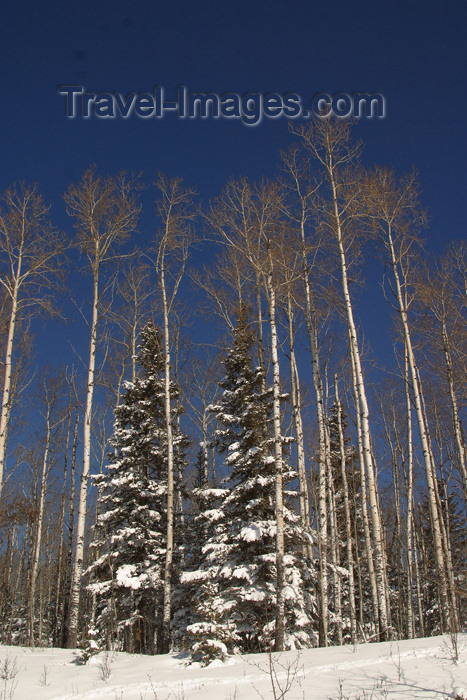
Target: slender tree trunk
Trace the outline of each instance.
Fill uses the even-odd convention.
[[[207,408],[203,406],[202,419],[202,424],[203,446],[202,450],[203,454],[203,485],[207,486],[209,482],[209,466],[208,443],[208,438],[207,440],[208,433],[207,414],[208,416]]]
[[[66,570],[64,565],[66,561],[65,550],[65,528],[66,500],[68,469],[69,445],[70,441],[72,410],[72,393],[70,385],[69,392],[69,398],[67,414],[67,420],[66,435],[64,453],[64,467],[60,510],[59,527],[59,548],[57,556],[55,579],[55,598],[54,615],[53,642],[54,646],[59,646],[64,626],[63,613],[63,609],[65,594],[64,588],[66,583]]]
[[[287,307],[290,359],[291,393],[292,407],[296,438],[298,475],[299,481],[299,494],[300,522],[306,541],[303,547],[303,553],[308,559],[309,564],[312,560],[312,552],[310,528],[309,499],[306,471],[303,429],[301,410],[299,378],[295,354],[295,350],[292,301],[290,292],[289,290],[287,300]]]
[[[428,496],[433,536],[433,542],[440,595],[440,602],[443,632],[449,628],[457,630],[457,623],[455,617],[455,612],[449,604],[448,599],[448,577],[447,564],[443,547],[443,540],[441,528],[441,515],[438,508],[437,497],[436,476],[433,456],[429,441],[428,429],[422,404],[421,387],[413,351],[407,315],[407,310],[404,300],[395,249],[392,237],[391,227],[389,224],[386,234],[386,245],[390,253],[401,320],[403,328],[407,356],[410,372],[413,395],[425,468],[428,491]]]
[[[24,569],[24,564],[26,556],[26,552],[24,547],[19,548],[18,544],[19,540],[19,533],[17,528],[12,541],[14,547],[16,539],[16,548],[19,553],[17,564],[14,572],[12,569],[11,578],[11,595],[12,609],[16,608],[20,603],[20,597],[19,588],[21,576]],[[12,641],[12,632],[14,621],[14,615],[10,614],[8,621],[6,638],[11,645]]]
[[[413,558],[414,554],[413,541],[413,492],[414,488],[413,481],[413,444],[412,421],[412,411],[409,388],[409,367],[407,354],[405,351],[404,376],[406,408],[407,432],[407,484],[406,525],[406,548],[408,589],[407,598],[407,629],[406,633],[408,638],[412,639],[415,635],[413,604]]]
[[[13,525],[8,531],[6,546],[4,553],[4,565],[2,568],[0,582],[0,619],[2,619],[3,623],[0,629],[0,644],[9,644],[7,632],[9,619],[11,619],[14,608],[14,601],[12,597],[14,543],[17,525]]]
[[[336,237],[338,246],[341,269],[341,280],[346,312],[350,349],[353,359],[359,409],[361,413],[361,420],[363,452],[366,469],[369,502],[375,557],[375,567],[379,613],[379,623],[380,639],[384,641],[389,636],[388,621],[387,596],[387,585],[383,551],[384,543],[379,510],[370,433],[369,410],[361,365],[360,354],[350,295],[348,287],[347,264],[341,224],[341,217],[337,195],[337,188],[332,160],[329,157],[328,166],[328,172],[331,184]]]
[[[318,528],[319,576],[319,606],[320,610],[319,643],[322,647],[328,646],[328,588],[327,555],[328,544],[327,525],[326,476],[329,458],[327,447],[325,411],[322,381],[319,358],[318,341],[316,324],[309,278],[309,268],[306,250],[305,227],[305,222],[303,214],[300,225],[303,278],[306,304],[305,309],[306,326],[310,344],[313,384],[315,393],[319,443],[319,487],[318,510]]]
[[[467,478],[466,455],[466,448],[459,416],[458,405],[454,385],[452,358],[450,344],[446,326],[446,322],[443,318],[442,325],[442,329],[443,349],[446,367],[446,374],[448,383],[451,406],[453,427],[458,456],[458,460],[464,495],[464,499],[467,507]]]
[[[7,439],[9,423],[11,411],[11,395],[12,369],[12,357],[18,309],[18,282],[21,272],[21,264],[22,260],[19,256],[17,270],[11,298],[11,308],[5,356],[4,382],[2,400],[2,405],[0,419],[0,497],[2,492],[4,477]]]
[[[76,412],[74,430],[70,474],[70,487],[68,513],[68,545],[67,549],[63,607],[62,630],[62,645],[66,647],[68,634],[68,624],[71,589],[71,585],[73,569],[73,553],[75,510],[75,478],[77,458],[78,428],[79,430],[79,410],[77,396],[75,395],[76,402],[75,409]]]
[[[285,601],[284,534],[283,489],[283,463],[280,402],[280,377],[276,320],[276,300],[272,277],[272,260],[269,271],[265,277],[267,291],[271,342],[271,354],[273,373],[273,418],[275,465],[276,472],[275,477],[275,504],[276,526],[276,601],[277,609],[276,614],[274,651],[283,651],[285,642]]]
[[[35,599],[37,577],[38,573],[40,559],[45,500],[47,488],[48,460],[50,445],[51,426],[50,419],[50,412],[51,408],[49,404],[47,408],[46,425],[46,440],[42,463],[42,468],[40,482],[39,501],[36,534],[33,549],[33,559],[31,571],[29,597],[29,642],[30,646],[34,646]]]
[[[404,574],[405,570],[403,553],[402,548],[402,527],[401,504],[401,485],[399,475],[400,462],[398,458],[402,459],[403,456],[398,435],[394,402],[391,407],[391,419],[393,434],[392,436],[385,413],[383,403],[381,403],[381,411],[383,419],[386,442],[389,447],[391,455],[392,477],[392,484],[394,500],[394,531],[392,537],[392,547],[394,552],[392,560],[397,580],[397,587],[398,603],[395,610],[395,615],[397,623],[397,633],[399,638],[403,633],[403,629],[407,626],[403,622],[403,617],[406,606],[404,601],[404,597],[406,593],[406,587],[404,584]]]
[[[40,606],[39,629],[38,640],[41,647],[43,643],[43,629],[45,626],[46,632],[46,646],[48,646],[51,634],[51,612],[52,608],[51,604],[53,583],[53,562],[54,536],[53,529],[49,523],[46,530],[46,534],[44,551],[46,564],[45,569],[45,576],[40,579]]]
[[[258,271],[255,272],[256,276],[255,299],[256,303],[257,325],[258,329],[257,333],[258,339],[258,354],[259,364],[261,371],[261,390],[264,394],[266,390],[266,370],[264,354],[263,333],[263,326],[261,302],[261,286],[260,275]]]
[[[346,457],[345,450],[344,433],[342,421],[342,408],[339,397],[337,374],[335,376],[335,396],[337,407],[337,421],[339,438],[340,460],[340,466],[343,494],[345,522],[347,562],[348,570],[349,592],[349,614],[351,629],[351,644],[357,644],[357,628],[355,598],[354,563],[352,540],[352,535],[351,516],[349,498],[347,473],[346,472]]]
[[[97,334],[99,291],[99,270],[97,265],[94,270],[92,319],[87,384],[86,405],[84,419],[83,442],[83,468],[81,478],[78,507],[76,534],[76,545],[71,583],[69,609],[68,634],[67,644],[69,648],[75,648],[77,644],[81,583],[84,554],[84,547],[87,501],[87,492],[89,477],[91,457],[91,425],[95,376],[95,369],[97,346]],[[98,243],[96,241],[96,251],[95,260],[97,261],[99,257]]]
[[[423,605],[423,599],[421,582],[420,569],[418,558],[419,547],[417,547],[417,536],[414,519],[412,520],[412,530],[414,534],[414,548],[415,552],[414,561],[414,567],[415,579],[417,594],[417,599],[419,623],[419,635],[424,638],[425,634],[424,616]]]
[[[375,626],[379,628],[379,613],[377,584],[374,563],[374,554],[371,539],[371,533],[368,512],[367,482],[365,472],[365,465],[363,451],[363,443],[361,421],[361,415],[359,409],[358,393],[356,387],[355,364],[352,354],[350,354],[351,359],[352,375],[354,394],[356,416],[357,444],[360,472],[360,479],[362,499],[362,517],[364,530],[365,544],[365,549],[373,610],[373,618]]]
[[[329,545],[332,568],[332,574],[334,593],[334,609],[336,620],[335,624],[337,631],[337,644],[341,646],[343,642],[342,627],[343,629],[342,610],[342,584],[340,568],[339,536],[338,532],[336,508],[335,491],[331,469],[328,470],[328,483],[327,490],[329,518]]]
[[[417,367],[417,372],[422,410],[427,430],[427,435],[430,454],[431,454],[434,477],[434,489],[437,507],[439,515],[439,522],[445,563],[449,613],[449,631],[458,631],[459,627],[457,608],[456,590],[454,576],[450,543],[450,537],[449,524],[445,520],[439,489],[434,457],[428,425],[428,418],[425,404],[420,375]],[[440,480],[443,481],[443,476]]]
[[[174,519],[176,516],[182,530],[185,524],[185,518],[183,510],[183,505],[181,485],[183,481],[182,461],[174,459]],[[175,335],[174,354],[174,371],[173,373],[175,385],[179,386],[179,369],[178,365],[179,359],[179,351],[180,329],[179,327]],[[180,392],[177,394],[175,407],[176,413],[176,426],[181,433],[181,415]],[[181,550],[181,556],[180,565],[183,566],[184,556],[184,552]],[[175,469],[177,470],[175,474]]]
[[[161,257],[160,274],[160,280],[163,304],[164,332],[164,360],[165,364],[164,387],[165,414],[167,439],[167,527],[166,554],[164,574],[163,605],[162,636],[162,651],[167,654],[170,650],[170,630],[172,603],[172,577],[174,542],[174,461],[172,427],[170,384],[170,363],[169,314],[165,280],[164,252]]]

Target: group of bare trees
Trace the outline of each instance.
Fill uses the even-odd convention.
[[[415,173],[401,178],[383,168],[365,171],[348,122],[324,119],[292,129],[293,146],[281,156],[280,174],[274,182],[231,181],[207,207],[197,208],[194,191],[160,175],[155,183],[156,215],[153,231],[137,249],[127,242],[138,228],[140,183],[125,176],[101,177],[93,166],[63,195],[76,238],[55,231],[37,187],[15,186],[3,195],[0,213],[0,263],[3,375],[0,433],[0,605],[1,642],[78,646],[94,610],[85,571],[95,553],[89,547],[100,504],[89,477],[105,469],[114,408],[118,405],[125,379],[135,379],[139,330],[151,316],[160,325],[164,362],[164,399],[167,440],[167,524],[163,581],[163,626],[158,648],[168,652],[173,644],[175,563],[189,556],[173,533],[177,523],[190,520],[195,509],[189,497],[195,462],[181,475],[174,464],[173,415],[192,432],[194,456],[199,446],[204,484],[219,487],[227,467],[215,457],[209,440],[216,426],[208,409],[218,390],[219,365],[216,354],[235,325],[236,309],[248,308],[255,328],[257,361],[265,391],[271,392],[272,419],[264,415],[263,436],[269,435],[275,471],[275,649],[286,646],[284,556],[284,446],[289,444],[297,475],[295,506],[304,536],[300,551],[314,573],[315,629],[319,645],[456,631],[466,622],[466,568],[467,456],[462,422],[467,385],[467,248],[453,242],[438,261],[424,253],[421,233],[426,224]],[[90,275],[89,314],[77,303],[88,329],[89,355],[80,368],[68,367],[35,375],[27,366],[30,319],[39,312],[58,314],[66,269],[79,250]],[[388,337],[388,352],[376,368],[370,361],[358,310],[365,294],[381,306],[381,329]],[[369,289],[362,284],[366,262],[376,254],[381,262],[381,288]],[[182,387],[182,397],[170,394],[174,380]],[[189,341],[199,327],[203,342]],[[187,263],[194,267],[190,288]],[[209,263],[198,264],[203,250]],[[183,417],[175,401],[187,409]]]

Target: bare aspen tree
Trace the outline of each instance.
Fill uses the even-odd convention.
[[[352,245],[358,247],[359,242],[355,227],[355,220],[359,213],[358,200],[361,190],[360,186],[361,176],[356,167],[360,148],[351,143],[349,124],[343,120],[318,119],[308,127],[302,127],[292,130],[302,138],[304,147],[324,174],[329,198],[324,200],[321,224],[323,229],[334,242],[339,263],[342,290],[354,376],[354,383],[358,399],[358,411],[361,417],[361,430],[363,454],[366,471],[367,490],[371,521],[378,603],[379,631],[381,641],[389,637],[389,614],[387,604],[387,582],[384,552],[384,539],[377,493],[376,470],[371,442],[370,425],[370,413],[361,360],[361,356],[349,287],[349,255]]]
[[[283,484],[283,462],[280,409],[280,378],[276,316],[276,292],[273,281],[272,259],[269,255],[269,262],[271,266],[267,271],[265,277],[268,300],[269,316],[271,339],[271,355],[273,370],[273,416],[276,471],[276,488],[275,495],[276,517],[276,525],[277,533],[276,538],[277,604],[277,613],[275,631],[275,651],[284,651],[285,635],[285,597],[284,544]]]
[[[332,585],[333,591],[332,600],[335,617],[335,625],[337,644],[342,645],[343,639],[342,602],[342,580],[341,576],[338,526],[336,510],[336,497],[333,477],[330,462],[327,477],[327,487],[326,491],[327,495],[329,519],[328,520],[329,542],[330,564],[332,572]]]
[[[178,290],[184,274],[190,245],[193,239],[192,222],[196,214],[193,204],[194,190],[185,188],[179,178],[169,179],[159,173],[156,185],[157,193],[157,212],[160,223],[156,236],[156,255],[155,266],[161,294],[163,321],[164,345],[164,362],[165,412],[167,439],[167,523],[166,554],[164,571],[162,637],[160,648],[163,653],[167,653],[171,648],[172,583],[174,544],[174,451],[172,421],[171,374],[172,370],[171,347],[171,319]]]
[[[299,481],[299,502],[301,527],[306,536],[306,541],[303,547],[303,552],[311,564],[313,558],[310,514],[308,487],[306,468],[301,401],[300,383],[295,350],[295,336],[294,309],[291,289],[287,287],[286,294],[287,300],[286,315],[288,323],[288,336],[292,408],[297,452],[297,469]]]
[[[60,270],[60,266],[66,245],[64,237],[54,229],[48,218],[50,207],[45,204],[36,186],[21,184],[6,191],[1,198],[0,221],[0,283],[4,292],[4,309],[7,326],[0,424],[0,495],[3,486],[5,466],[6,449],[12,402],[12,380],[14,365],[15,336],[18,322],[40,311],[48,313],[53,313],[53,297],[51,292]]]
[[[33,544],[31,573],[29,585],[29,644],[34,647],[35,600],[37,575],[38,573],[41,550],[45,502],[47,491],[47,481],[50,470],[49,456],[51,436],[53,427],[52,422],[52,411],[56,396],[50,395],[50,388],[44,384],[45,402],[46,413],[45,416],[46,426],[45,443],[39,479],[39,492],[37,512],[37,523],[36,527],[35,540]]]
[[[412,407],[409,388],[410,384],[409,371],[409,365],[407,352],[404,352],[404,380],[407,429],[406,437],[407,445],[406,470],[406,547],[407,573],[408,585],[407,608],[407,629],[406,634],[409,639],[415,636],[413,601],[412,591],[413,583],[414,544],[413,533],[414,509],[414,480],[413,447]]]
[[[288,153],[282,154],[283,167],[285,175],[283,185],[286,196],[281,199],[281,206],[298,238],[301,257],[302,275],[302,282],[305,294],[305,319],[311,354],[312,376],[316,400],[319,448],[318,546],[319,550],[320,583],[319,588],[320,614],[320,623],[319,628],[320,646],[328,646],[328,593],[327,554],[328,546],[327,523],[328,519],[327,508],[327,474],[329,467],[329,454],[327,442],[325,408],[320,363],[318,337],[318,326],[316,302],[311,283],[311,275],[315,276],[322,262],[319,256],[322,246],[322,240],[310,241],[306,231],[313,219],[316,204],[315,200],[319,186],[312,178],[309,165],[301,155],[297,147],[293,147]]]
[[[83,432],[83,465],[79,494],[75,552],[70,595],[67,647],[74,648],[77,642],[81,579],[83,566],[84,542],[87,500],[87,492],[91,461],[91,425],[95,379],[96,358],[98,343],[97,331],[100,311],[103,295],[112,284],[115,274],[115,270],[102,282],[103,268],[116,263],[118,258],[116,246],[124,242],[135,229],[139,211],[133,192],[132,185],[123,174],[116,177],[101,178],[97,175],[95,166],[91,166],[84,174],[79,184],[70,186],[64,196],[68,214],[73,218],[77,236],[77,244],[87,259],[92,275],[92,317],[90,325],[90,341],[86,388],[86,397]]]
[[[413,348],[408,316],[408,305],[407,290],[409,282],[410,266],[417,244],[417,230],[424,221],[418,202],[418,190],[415,173],[397,184],[392,173],[384,169],[377,169],[374,177],[369,183],[370,215],[387,252],[393,278],[394,294],[403,330],[406,351],[410,374],[411,386],[424,462],[433,535],[436,566],[440,596],[440,609],[443,629],[457,629],[457,609],[453,584],[449,585],[449,562],[447,561],[446,538],[443,534],[444,525],[440,511],[434,459],[423,402],[421,382]]]
[[[278,311],[282,310],[285,317],[283,324],[288,343],[291,391],[290,396],[295,434],[295,441],[297,452],[297,469],[299,484],[299,508],[301,527],[305,537],[303,545],[303,553],[311,564],[313,558],[310,513],[304,442],[302,415],[300,383],[295,347],[297,318],[297,311],[300,306],[297,299],[301,291],[300,280],[300,255],[289,244],[275,248],[276,267],[278,268],[277,281],[281,289],[281,295]],[[278,192],[278,201],[280,204],[282,193]],[[280,318],[278,313],[278,323]]]
[[[349,590],[349,612],[351,631],[351,644],[357,643],[357,624],[355,598],[354,563],[352,530],[351,515],[348,484],[346,469],[347,457],[345,447],[343,422],[342,419],[342,406],[339,395],[338,378],[336,373],[334,380],[335,398],[337,409],[337,422],[339,441],[340,473],[342,484],[342,493],[344,505],[345,527],[346,544]]]
[[[58,536],[59,540],[58,551],[56,557],[55,584],[54,593],[55,599],[53,617],[53,640],[54,646],[58,646],[62,643],[61,634],[65,626],[64,617],[64,611],[66,572],[65,529],[65,524],[69,474],[69,454],[73,405],[73,400],[72,383],[74,379],[74,372],[72,370],[70,379],[68,369],[65,372],[66,380],[68,387],[68,400],[66,414],[65,441],[63,459],[63,471],[58,528]]]
[[[394,614],[395,624],[398,636],[404,635],[406,627],[404,617],[407,607],[406,598],[412,593],[406,577],[406,562],[403,550],[403,519],[402,512],[404,481],[405,446],[401,434],[406,426],[405,416],[402,416],[398,406],[402,403],[397,387],[392,382],[381,393],[379,399],[386,446],[389,452],[392,476],[392,482],[393,506],[390,513],[393,518],[391,543],[390,548],[392,553],[391,564],[393,575],[397,581],[396,589],[399,602],[394,607]]]
[[[65,553],[66,551],[63,602],[61,621],[61,632],[60,637],[62,647],[67,645],[69,610],[73,570],[73,549],[75,526],[75,504],[76,482],[77,451],[78,445],[80,413],[80,408],[76,383],[76,375],[73,370],[67,380],[70,389],[73,393],[73,408],[74,414],[73,435],[71,452],[70,471],[70,485],[68,497],[68,515],[66,531],[64,535]]]
[[[278,651],[284,650],[285,638],[285,578],[284,553],[283,454],[281,427],[281,397],[277,323],[277,274],[278,260],[277,253],[285,244],[284,237],[285,231],[279,220],[277,198],[277,191],[274,187],[262,186],[254,190],[244,178],[238,182],[231,182],[225,189],[223,194],[212,208],[208,216],[209,223],[224,244],[235,249],[244,256],[245,263],[256,275],[258,271],[267,302],[270,337],[270,351],[273,380],[273,420],[275,475],[276,553],[276,612],[274,649]]]
[[[443,366],[442,372],[448,387],[453,431],[457,454],[457,463],[465,502],[467,506],[467,450],[460,417],[459,398],[467,391],[467,365],[465,349],[467,342],[466,324],[467,316],[467,293],[465,287],[465,269],[467,265],[467,248],[461,244],[451,246],[439,263],[433,262],[430,269],[427,265],[416,281],[417,294],[424,308],[428,313],[429,323],[420,330],[435,350],[435,356],[432,363],[434,371]],[[439,354],[443,358],[443,362],[439,363]]]

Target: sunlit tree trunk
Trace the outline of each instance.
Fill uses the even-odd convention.
[[[49,380],[45,376],[43,384],[45,407],[45,433],[44,448],[39,480],[39,488],[37,508],[37,520],[32,547],[32,554],[31,573],[29,583],[29,644],[34,647],[35,640],[34,631],[36,607],[36,587],[42,551],[44,549],[49,571],[51,563],[51,557],[47,555],[47,546],[42,547],[45,513],[45,505],[48,486],[47,482],[50,471],[51,451],[55,449],[58,438],[56,429],[64,418],[59,418],[56,423],[52,423],[52,414],[60,388],[55,379]],[[43,611],[42,606],[43,580],[40,584],[41,601],[39,609],[40,620],[42,620]],[[39,625],[38,641],[40,645],[42,638],[41,625]],[[46,582],[50,589],[50,579]],[[48,530],[47,539],[50,534]]]
[[[290,290],[288,290],[287,297],[287,309],[290,361],[291,391],[291,398],[296,440],[297,456],[297,468],[299,480],[299,496],[300,518],[301,526],[307,538],[306,542],[303,547],[303,554],[307,556],[310,563],[312,560],[312,553],[310,527],[310,520],[308,486],[306,473],[306,469],[300,394],[300,388],[298,371],[295,354],[295,340],[293,318],[294,317]]]
[[[164,328],[164,355],[165,369],[164,374],[165,410],[167,441],[167,527],[166,556],[164,574],[163,630],[163,653],[168,653],[170,646],[170,632],[171,612],[173,552],[174,544],[174,461],[172,427],[172,416],[170,386],[170,378],[171,364],[168,307],[165,278],[164,254],[162,256],[159,270],[160,278],[160,284],[162,293]]]
[[[50,433],[51,429],[50,418],[50,406],[47,406],[45,447],[42,462],[39,491],[39,497],[37,513],[37,521],[34,545],[33,548],[33,557],[29,589],[29,644],[34,647],[35,598],[37,577],[39,566],[41,550],[42,534],[44,515],[44,509],[47,487],[48,459],[50,444]]]
[[[56,232],[48,221],[49,207],[45,205],[35,186],[29,187],[22,184],[17,189],[15,185],[1,196],[0,221],[0,259],[2,263],[0,271],[0,284],[10,304],[9,309],[8,331],[6,341],[0,421],[0,496],[2,491],[5,475],[5,464],[7,440],[12,404],[12,381],[14,365],[13,356],[18,322],[24,317],[33,315],[39,310],[52,314],[53,308],[51,290],[60,267],[60,259],[66,246],[65,239]]]
[[[302,137],[305,147],[321,167],[328,185],[330,194],[330,202],[324,205],[326,209],[323,225],[330,233],[335,242],[340,266],[340,274],[345,313],[349,338],[349,344],[353,365],[354,384],[357,400],[357,410],[360,414],[363,456],[366,472],[368,502],[370,513],[378,603],[379,635],[381,640],[387,639],[389,632],[389,614],[387,604],[387,583],[385,567],[384,549],[385,545],[378,501],[375,467],[371,444],[369,410],[351,299],[349,291],[347,252],[349,248],[348,232],[356,216],[354,209],[357,195],[356,182],[346,182],[346,168],[356,161],[358,154],[358,147],[353,147],[350,141],[349,126],[341,120],[316,120],[313,124],[296,128],[295,133]]]
[[[11,409],[10,393],[11,389],[12,361],[13,345],[15,334],[17,316],[18,288],[17,278],[21,273],[21,257],[19,257],[17,275],[15,276],[14,285],[12,292],[11,311],[8,332],[5,359],[4,381],[0,422],[0,496],[3,487],[5,456],[6,454],[6,446]]]
[[[68,214],[74,218],[78,242],[81,249],[87,256],[92,274],[93,285],[92,302],[92,317],[90,327],[90,338],[83,431],[83,465],[79,491],[75,549],[69,600],[68,633],[67,643],[69,648],[75,648],[77,643],[81,584],[83,567],[88,485],[91,463],[91,427],[95,381],[96,356],[98,339],[97,334],[100,305],[104,291],[108,289],[110,285],[100,288],[101,270],[104,263],[115,262],[114,250],[117,244],[124,242],[135,229],[139,211],[134,199],[131,186],[123,175],[103,180],[96,175],[95,167],[91,167],[86,172],[78,186],[71,185],[64,196]]]
[[[271,268],[265,276],[265,282],[267,291],[271,342],[271,355],[273,374],[273,421],[275,466],[276,470],[275,481],[276,545],[276,601],[277,609],[276,613],[275,642],[274,647],[275,651],[283,651],[285,642],[285,603],[284,534],[283,489],[283,462],[280,407],[281,405],[280,376],[276,319],[276,296],[272,278],[272,259],[270,262]]]
[[[379,613],[377,583],[374,562],[374,555],[371,538],[371,533],[368,512],[368,507],[367,486],[365,465],[363,451],[363,443],[361,423],[361,415],[359,410],[358,395],[356,387],[356,381],[354,360],[351,354],[352,380],[353,384],[355,404],[357,443],[358,456],[359,460],[360,481],[362,497],[362,517],[364,530],[365,544],[365,549],[373,611],[373,618],[375,626],[378,627]]]
[[[174,546],[174,531],[175,497],[174,482],[175,476],[172,415],[171,376],[172,366],[171,357],[170,316],[178,289],[184,273],[192,236],[190,224],[195,215],[192,204],[194,192],[183,188],[180,179],[169,180],[160,174],[157,183],[157,188],[159,193],[158,210],[162,226],[156,242],[157,249],[156,270],[161,291],[164,335],[164,389],[165,423],[167,443],[167,514],[166,547],[163,588],[162,638],[158,642],[158,647],[162,653],[168,653],[171,645],[172,590]],[[168,278],[169,274],[172,281],[171,289],[169,290]],[[170,258],[173,263],[169,270]]]
[[[342,422],[342,406],[339,397],[337,374],[335,377],[335,397],[337,405],[337,421],[339,437],[340,465],[340,471],[342,484],[345,520],[346,546],[349,588],[349,613],[351,629],[351,644],[357,644],[357,626],[355,596],[354,566],[353,543],[351,517],[347,474],[346,471],[346,460],[344,436],[344,432]]]
[[[458,456],[459,466],[462,482],[465,502],[467,508],[467,478],[466,455],[466,448],[459,415],[458,403],[455,390],[452,358],[449,337],[447,331],[445,318],[442,319],[442,333],[443,349],[446,367],[446,374],[449,390],[449,394],[451,405],[453,427]]]
[[[84,417],[83,446],[83,467],[80,484],[78,504],[78,515],[76,527],[76,540],[74,561],[71,579],[69,606],[68,637],[68,647],[73,648],[77,647],[78,623],[81,582],[83,567],[88,484],[91,460],[91,424],[94,389],[97,342],[98,306],[99,298],[99,271],[97,267],[94,274],[93,285],[93,294],[92,317],[88,366],[86,401]],[[96,254],[98,257],[98,246],[96,242]]]
[[[73,431],[73,438],[70,471],[70,489],[68,503],[68,530],[66,540],[66,558],[63,608],[62,629],[61,642],[63,647],[67,645],[68,633],[68,626],[71,588],[73,569],[73,550],[75,519],[75,503],[77,451],[78,443],[79,420],[80,416],[75,383],[73,387],[75,394],[75,421]]]
[[[360,355],[351,301],[348,288],[347,265],[341,230],[336,184],[334,180],[332,160],[329,167],[331,182],[336,230],[340,258],[342,286],[346,311],[349,336],[350,350],[353,358],[356,390],[360,409],[363,453],[366,470],[367,488],[372,528],[379,615],[380,639],[385,640],[388,636],[388,617],[386,589],[386,574],[384,566],[383,537],[379,509],[372,449],[371,445],[368,403],[361,364]]]
[[[329,545],[333,585],[334,593],[333,598],[336,621],[335,625],[337,630],[337,644],[341,646],[343,641],[342,630],[343,625],[342,616],[342,583],[340,569],[339,537],[336,510],[335,490],[331,468],[329,467],[327,482],[327,490],[329,521]]]
[[[438,507],[439,496],[437,494],[436,475],[433,455],[430,445],[425,413],[423,409],[421,389],[410,333],[406,308],[399,274],[398,265],[392,234],[391,225],[389,224],[386,231],[386,245],[390,254],[396,293],[404,335],[407,358],[409,369],[414,403],[418,424],[420,441],[423,455],[428,492],[428,496],[433,534],[433,542],[440,595],[440,600],[443,629],[453,628],[457,630],[457,620],[455,598],[448,602],[448,576],[446,554],[443,550],[442,517]],[[454,591],[451,591],[451,598],[454,598]]]
[[[328,578],[327,563],[328,541],[327,482],[326,474],[329,468],[329,456],[327,446],[325,410],[324,398],[319,356],[317,321],[314,308],[310,282],[310,272],[306,244],[306,204],[300,189],[300,184],[297,177],[295,181],[297,190],[301,203],[301,209],[299,225],[303,282],[305,294],[305,315],[307,332],[310,345],[313,387],[315,392],[319,447],[318,460],[319,478],[318,495],[318,540],[319,562],[319,602],[320,611],[319,640],[320,646],[326,647],[328,643]]]
[[[409,388],[409,367],[407,353],[404,354],[404,378],[407,428],[407,457],[406,468],[407,490],[406,517],[406,549],[407,571],[408,590],[407,597],[407,638],[412,639],[415,634],[413,603],[413,560],[414,556],[413,537],[413,521],[414,517],[413,510],[414,495],[413,462],[413,442],[412,419],[412,409]]]

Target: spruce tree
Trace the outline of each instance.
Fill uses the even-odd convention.
[[[96,525],[93,546],[97,553],[97,558],[87,571],[91,581],[87,588],[96,596],[96,623],[100,638],[104,634],[106,648],[118,648],[129,652],[152,653],[160,651],[162,616],[163,575],[166,547],[167,494],[167,437],[164,407],[164,364],[161,333],[149,322],[142,328],[140,347],[137,359],[141,369],[134,382],[126,382],[120,404],[115,411],[114,433],[110,442],[114,449],[106,472],[96,477],[95,482],[99,490],[99,514]],[[174,415],[173,428],[176,460],[183,461],[185,441]],[[173,396],[177,394],[176,386],[172,386]]]
[[[240,308],[232,345],[224,360],[225,376],[221,383],[223,392],[219,402],[209,408],[216,414],[218,426],[213,439],[218,452],[223,458],[225,475],[223,491],[207,491],[204,508],[200,516],[206,524],[207,538],[202,549],[202,560],[198,569],[184,574],[183,580],[189,583],[197,580],[200,585],[194,612],[196,621],[188,627],[193,657],[204,662],[238,651],[253,652],[271,648],[273,644],[276,613],[275,494],[275,463],[273,453],[273,439],[270,428],[270,392],[263,393],[261,369],[251,366],[255,340],[244,309]],[[301,555],[300,547],[302,540],[298,516],[286,503],[285,513],[286,641],[288,648],[310,645],[312,640],[312,598],[309,592],[311,576]],[[289,484],[297,475],[287,467],[284,471],[284,484]]]

